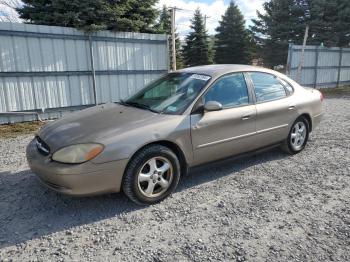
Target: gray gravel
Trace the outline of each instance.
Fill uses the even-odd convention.
[[[58,194],[40,185],[25,163],[24,149],[31,136],[27,136],[0,141],[0,261],[13,260],[65,261],[76,260],[104,261],[108,260],[121,261],[180,261],[227,260],[242,261],[350,261],[350,100],[343,98],[331,98],[324,101],[326,115],[321,126],[312,133],[308,146],[301,154],[289,156],[276,149],[253,156],[223,161],[193,170],[188,177],[183,178],[176,193],[158,205],[142,208],[136,206],[121,194],[116,194],[87,198],[73,198]]]

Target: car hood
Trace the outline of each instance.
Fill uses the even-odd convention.
[[[69,114],[60,119],[47,124],[38,132],[38,136],[49,145],[52,152],[58,149],[68,145],[83,143],[98,142],[104,137],[110,135],[115,135],[119,133],[123,133],[141,126],[144,126],[153,122],[152,119],[155,118],[158,120],[166,116],[145,110],[113,103],[106,104],[97,106]]]

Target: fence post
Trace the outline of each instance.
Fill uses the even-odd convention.
[[[91,35],[89,35],[89,41],[90,57],[91,67],[92,81],[93,91],[94,101],[95,105],[98,105],[96,89],[96,78],[94,62],[93,49],[93,45]]]
[[[339,87],[340,79],[340,75],[341,71],[342,61],[343,50],[342,46],[339,50],[339,58],[338,71],[337,80],[336,87]]]
[[[316,47],[316,55],[315,60],[314,75],[314,88],[318,87],[317,86],[317,81],[318,65],[319,51],[319,47]]]
[[[292,49],[292,45],[293,44],[289,43],[288,48],[287,64],[286,67],[286,73],[290,78],[291,74],[291,65]]]

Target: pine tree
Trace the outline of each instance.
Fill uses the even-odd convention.
[[[247,45],[247,49],[249,53],[249,57],[251,58],[250,62],[251,61],[254,59],[259,59],[260,55],[260,50],[258,45],[257,44],[256,40],[254,36],[254,33],[249,29],[247,29],[247,38],[248,40]]]
[[[350,1],[348,0],[339,0],[338,3],[338,15],[337,13],[338,18],[337,25],[335,29],[338,36],[339,41],[338,44],[339,47],[350,47]]]
[[[262,57],[264,61],[264,65],[270,67],[277,65],[285,65],[287,61],[288,45],[290,43],[301,43],[303,38],[305,27],[308,20],[307,11],[304,0],[269,0],[271,1],[264,4],[265,14],[257,13],[258,18],[252,20],[253,24],[251,29],[254,33],[257,43],[260,48]]]
[[[156,30],[162,33],[165,33],[170,34],[171,32],[171,18],[170,11],[167,7],[166,5],[163,5],[162,9],[160,12],[159,16],[159,20],[155,26]]]
[[[154,6],[158,0],[145,0],[141,1],[135,0],[44,0],[23,0],[23,6],[17,9],[22,19],[29,23],[73,27],[87,31],[95,31],[104,29],[118,31],[145,32],[153,32],[152,26],[157,16],[157,11]]]
[[[253,20],[253,26],[251,27],[260,48],[265,65],[269,66],[285,64],[287,60],[288,44],[291,43],[300,45],[302,42],[306,25],[309,25],[309,36],[307,40],[307,45],[318,45],[346,47],[350,45],[350,0],[271,0],[264,4],[265,14],[258,13],[258,19]]]
[[[246,64],[250,62],[249,42],[248,33],[245,28],[245,24],[244,17],[235,3],[231,1],[225,13],[222,17],[221,21],[219,21],[219,25],[216,30],[217,31],[216,38],[217,40],[215,46],[215,62],[219,64]]]
[[[208,50],[209,64],[213,64],[214,63],[215,51],[215,47],[216,39],[215,35],[209,35],[208,38],[208,45],[209,49]]]
[[[342,47],[350,45],[350,0],[309,0],[310,24],[310,33],[311,37],[308,42],[309,43],[317,44],[317,45],[322,43],[326,46],[337,46]]]
[[[160,13],[159,20],[155,27],[156,31],[159,33],[164,33],[168,35],[169,37],[169,55],[170,69],[172,65],[172,47],[171,26],[171,19],[170,10],[164,5]],[[181,45],[180,40],[177,33],[175,33],[175,39],[176,59],[176,68],[179,69],[183,67],[183,61],[181,51]]]
[[[190,27],[193,31],[189,33],[185,40],[185,45],[183,49],[183,56],[185,65],[188,66],[205,65],[210,63],[209,51],[208,36],[206,30],[205,31],[204,19],[199,9],[197,9],[194,14],[193,20],[192,18],[190,23],[192,23]]]

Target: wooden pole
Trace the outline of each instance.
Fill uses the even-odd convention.
[[[300,85],[301,79],[301,69],[304,62],[304,56],[306,45],[307,40],[308,36],[309,26],[308,24],[306,27],[304,36],[302,49],[299,61],[299,64],[297,70],[297,80]]]
[[[171,10],[171,25],[172,49],[172,70],[175,71],[176,69],[176,54],[175,37],[175,13],[176,7],[172,7]]]
[[[95,105],[98,105],[97,95],[96,88],[96,80],[95,67],[94,62],[93,47],[93,43],[91,37],[91,35],[89,35],[90,58],[91,70],[92,78],[93,96]]]
[[[207,18],[210,18],[210,16],[204,15],[204,27],[206,30]]]

